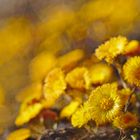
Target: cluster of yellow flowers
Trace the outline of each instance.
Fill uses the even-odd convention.
[[[133,91],[132,87],[140,86],[140,56],[131,56],[131,52],[138,52],[135,50],[139,49],[139,44],[137,40],[128,41],[128,39],[122,36],[111,38],[111,39],[98,47],[92,55],[88,57],[84,54],[84,50],[80,49],[77,49],[58,57],[57,59],[50,53],[40,55],[41,60],[37,58],[34,59],[31,65],[32,70],[33,68],[40,71],[34,71],[32,77],[31,76],[33,82],[31,86],[28,87],[19,94],[16,98],[19,102],[22,102],[20,110],[15,122],[17,126],[27,123],[34,118],[40,113],[42,109],[47,108],[52,108],[58,104],[57,100],[64,95],[69,96],[70,100],[67,105],[63,105],[60,109],[60,113],[59,118],[61,119],[65,118],[70,119],[73,126],[76,127],[81,127],[86,124],[91,120],[93,120],[97,126],[104,125],[110,123],[116,127],[123,130],[135,127],[139,124],[137,114],[130,111],[125,110],[129,102],[133,106],[135,106],[136,100],[135,94],[132,95]],[[123,54],[127,59],[125,63],[120,63],[116,59]],[[120,78],[118,78],[116,73],[114,69],[118,70],[117,67],[119,64],[121,68]],[[29,130],[21,130],[22,133],[26,132],[29,136]],[[10,134],[8,140],[13,140],[12,138],[14,134]],[[45,61],[46,65],[39,63],[39,61]],[[118,65],[114,68],[114,63],[118,63]],[[127,87],[124,87],[122,83],[126,83]],[[17,133],[20,133],[19,129]]]

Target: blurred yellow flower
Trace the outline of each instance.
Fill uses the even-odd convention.
[[[38,55],[31,61],[30,68],[30,72],[31,80],[34,82],[41,82],[52,68],[53,68],[56,63],[56,59],[54,55],[55,54],[53,54],[49,52],[44,52]]]
[[[116,57],[124,52],[124,49],[127,43],[128,43],[127,38],[122,36],[118,36],[118,37],[111,38],[110,40],[101,45],[97,48],[95,53],[98,59],[101,59],[99,60],[105,59],[108,63],[112,63],[113,61]]]
[[[124,129],[133,128],[137,126],[138,124],[138,117],[134,114],[133,114],[130,112],[125,112],[127,113],[122,113],[114,119],[113,124],[114,126],[120,129]]]
[[[98,87],[94,90],[92,92],[88,99],[89,105],[92,109],[91,110],[91,114],[92,118],[96,123],[97,125],[101,125],[112,121],[120,112],[122,108],[122,102],[121,98],[118,94],[117,84],[115,83],[111,83],[113,84],[105,84],[99,87]]]
[[[38,26],[39,26],[39,32],[42,36],[47,35],[59,33],[61,33],[69,27],[73,22],[74,20],[75,22],[75,12],[68,6],[64,5],[60,4],[62,5],[55,5],[55,6],[48,9],[48,12],[46,9],[42,11],[41,10],[40,16],[41,14],[41,21]]]
[[[91,112],[89,106],[88,102],[85,102],[83,106],[80,106],[80,109],[79,107],[73,115],[72,114],[71,122],[74,127],[79,127],[79,128],[83,126],[85,124],[90,120],[91,120],[92,117],[90,113]]]
[[[88,89],[90,85],[90,81],[87,68],[83,67],[77,67],[71,71],[67,74],[65,80],[66,78],[66,82],[73,88],[82,89]]]
[[[21,128],[21,129],[16,130],[10,133],[7,138],[6,140],[25,140],[30,137],[31,133],[29,129],[25,128]]]
[[[112,67],[104,63],[96,63],[98,64],[93,64],[89,69],[89,74],[91,81],[92,84],[98,84],[96,85],[106,83],[108,82],[112,82],[110,81],[113,80],[114,76],[113,69]]]
[[[84,50],[80,49],[77,49],[73,50],[61,56],[57,59],[57,63],[56,66],[61,67],[65,72],[66,70],[66,72],[70,70],[77,65],[78,62],[84,58]]]
[[[124,77],[125,79],[128,83],[133,84],[137,86],[140,86],[140,56],[134,56],[136,57],[129,58],[126,63],[125,63],[123,67],[123,71]]]
[[[71,116],[76,110],[81,103],[81,102],[78,101],[80,100],[72,100],[69,104],[62,109],[60,115],[61,118],[66,118],[64,117],[68,118],[71,117]]]
[[[139,45],[139,41],[135,40],[133,40],[129,42],[126,46],[124,52],[124,54],[130,55],[134,53],[136,53],[136,52],[140,47]]]
[[[47,102],[51,102],[51,100],[53,105],[53,100],[55,103],[56,99],[58,99],[64,92],[64,91],[66,88],[65,76],[63,72],[60,68],[55,68],[49,72],[45,80],[44,90],[44,94],[46,101],[46,104],[48,104]]]
[[[12,17],[14,18],[10,18],[5,21],[0,29],[0,65],[4,63],[2,62],[6,62],[8,61],[12,58],[19,55],[24,55],[27,51],[32,40],[32,27],[30,21],[27,19],[23,17]]]
[[[29,98],[27,98],[21,105],[19,113],[16,119],[15,124],[18,126],[23,125],[23,124],[28,122],[33,118],[38,115],[38,114],[44,106],[42,102],[38,99],[31,97]]]

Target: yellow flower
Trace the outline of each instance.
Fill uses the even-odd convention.
[[[50,71],[45,80],[44,90],[44,94],[46,102],[46,108],[48,104],[49,103],[49,107],[50,107],[50,103],[49,102],[51,102],[52,104],[53,105],[58,98],[64,93],[64,91],[66,88],[65,76],[63,72],[60,68],[55,68],[51,71]]]
[[[35,82],[41,82],[43,79],[54,66],[56,63],[56,59],[54,55],[55,54],[53,54],[49,52],[44,52],[38,55],[31,61],[29,69],[30,71],[30,76],[32,81]]]
[[[66,81],[72,88],[83,89],[88,89],[90,85],[90,80],[88,75],[88,71],[87,68],[83,67],[78,67],[69,72],[66,76]]]
[[[114,119],[113,124],[115,127],[122,129],[132,128],[137,126],[138,124],[138,119],[136,115],[129,112],[125,113],[126,114],[122,113]]]
[[[133,57],[127,60],[128,61],[124,64],[123,69],[124,77],[125,79],[128,83],[133,84],[137,86],[140,86],[140,56],[136,56],[134,57]]]
[[[74,100],[69,103],[71,104],[69,104],[63,108],[60,114],[60,117],[63,118],[67,117],[68,118],[73,114],[81,103],[81,102],[78,101],[80,100]]]
[[[125,54],[129,55],[135,53],[139,48],[139,42],[137,40],[133,40],[129,42],[125,48],[124,53]]]
[[[88,105],[88,102],[85,102],[84,105],[77,109],[77,111],[72,115],[71,122],[74,127],[79,127],[79,128],[83,126],[85,124],[90,120],[91,120],[92,117],[90,113],[89,114],[90,110],[89,112],[90,109]]]
[[[19,114],[16,119],[15,124],[18,126],[23,125],[23,124],[28,122],[33,118],[37,116],[39,112],[43,109],[44,105],[43,104],[40,100],[35,98],[31,96],[32,97],[27,98],[22,104],[20,109]]]
[[[31,133],[29,129],[23,128],[21,128],[21,129],[13,131],[12,134],[11,132],[7,138],[7,140],[25,140],[30,137]]]
[[[89,104],[89,105],[92,109],[91,110],[92,119],[96,122],[97,125],[101,125],[107,123],[107,122],[111,122],[114,118],[115,117],[119,114],[122,108],[122,101],[119,95],[118,94],[117,84],[115,83],[111,84],[105,84],[101,86],[96,88],[97,89],[93,90],[88,100]]]
[[[112,67],[106,64],[102,63],[96,63],[98,64],[93,64],[92,66],[89,70],[89,74],[91,81],[92,84],[102,84],[108,82],[110,82],[113,78],[112,74],[113,76],[113,71]]]
[[[116,57],[124,52],[125,45],[128,43],[127,38],[126,38],[122,36],[118,36],[118,37],[111,38],[110,40],[101,45],[97,48],[95,53],[98,59],[103,60],[101,59],[105,59],[108,63],[112,63],[113,61]]]
[[[66,72],[70,70],[74,67],[75,67],[78,62],[84,58],[84,51],[81,49],[76,49],[74,50],[73,50],[69,52],[64,55],[60,56],[57,61],[57,65],[55,66],[61,67],[65,72],[66,70]]]

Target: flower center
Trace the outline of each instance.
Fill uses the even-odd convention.
[[[100,107],[101,109],[105,111],[109,110],[113,107],[114,103],[114,101],[112,99],[104,98],[102,100],[101,98]]]

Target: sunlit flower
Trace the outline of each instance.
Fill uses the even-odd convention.
[[[56,100],[57,99],[64,93],[64,91],[66,88],[65,76],[63,72],[60,68],[56,68],[54,69],[51,71],[50,71],[45,80],[44,91],[44,95],[46,100],[47,105],[48,104],[47,102],[52,102],[52,106],[53,104]]]
[[[62,68],[65,72],[69,71],[76,66],[78,62],[84,58],[84,51],[81,49],[76,49],[74,50],[73,50],[61,56],[57,59],[57,65],[56,63],[57,66]]]
[[[138,124],[138,119],[136,115],[129,112],[125,113],[126,114],[122,113],[120,113],[122,114],[118,116],[114,119],[113,124],[115,127],[122,129],[132,128],[137,126]]]
[[[124,52],[125,45],[128,43],[127,38],[122,36],[118,36],[118,37],[111,38],[110,40],[101,45],[97,48],[95,53],[96,55],[100,60],[105,59],[107,62],[112,63],[113,61],[116,57]]]
[[[43,108],[44,107],[42,102],[39,100],[35,98],[31,97],[32,98],[27,98],[22,104],[20,108],[19,114],[16,119],[15,124],[18,126],[23,125],[25,123],[29,122],[32,118],[36,117]]]
[[[88,100],[89,104],[89,105],[92,109],[90,110],[92,110],[91,115],[92,113],[92,118],[96,123],[97,125],[101,125],[107,123],[107,122],[111,122],[114,118],[115,117],[119,114],[122,108],[122,102],[120,96],[118,94],[117,84],[115,83],[111,84],[105,84],[99,87],[98,87],[94,90],[92,92]]]
[[[32,81],[35,82],[41,82],[43,79],[54,66],[56,63],[56,59],[53,53],[48,52],[45,52],[41,53],[38,55],[31,61],[29,69],[30,71],[30,76]]]
[[[129,55],[134,54],[138,52],[140,48],[139,43],[137,40],[133,40],[129,42],[126,46],[124,50],[124,54]]]
[[[88,102],[85,102],[84,105],[77,109],[77,111],[72,115],[71,122],[74,127],[79,127],[79,128],[83,126],[85,124],[90,120],[91,120],[92,117],[89,110],[90,110],[89,105],[88,107]]]
[[[127,81],[131,84],[133,84],[137,86],[140,86],[140,57],[138,56],[134,56],[136,57],[133,57],[127,60],[128,61],[124,64],[123,69],[124,77],[126,81]]]
[[[61,118],[67,117],[68,118],[73,114],[81,103],[81,102],[78,101],[80,100],[74,100],[69,103],[71,104],[69,104],[62,109],[60,115]]]
[[[83,67],[78,67],[69,72],[66,76],[66,81],[72,88],[83,89],[88,89],[90,85],[90,80],[88,75],[88,71],[87,68]]]
[[[25,140],[30,137],[31,133],[29,129],[23,128],[21,128],[21,129],[13,131],[13,132],[8,135],[7,140]]]
[[[93,84],[102,84],[108,82],[110,82],[113,78],[112,74],[113,76],[113,71],[112,67],[106,64],[102,63],[96,63],[98,64],[93,64],[91,68],[89,69],[89,73],[92,85]]]

